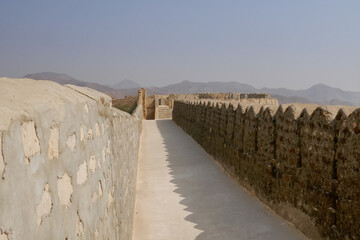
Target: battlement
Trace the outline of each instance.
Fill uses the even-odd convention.
[[[187,101],[198,101],[215,102],[231,104],[235,105],[239,103],[243,105],[254,105],[258,104],[265,105],[278,105],[277,99],[271,98],[269,94],[257,93],[196,93],[194,94],[179,94],[157,95],[151,95],[146,97],[146,101],[144,105],[146,113],[145,116],[146,119],[154,119],[171,118],[174,101],[178,100]],[[126,99],[122,100],[122,101],[126,102]]]
[[[360,177],[359,172],[360,146],[360,109],[344,106],[290,105],[279,106],[275,105],[267,106],[259,104],[245,106],[240,103],[236,105],[219,101],[199,100],[195,101],[174,101],[173,120],[191,136],[228,171],[246,187],[253,192],[279,214],[290,221],[309,237],[314,238],[318,230],[324,235],[334,239],[359,238],[360,223],[356,219],[360,218],[360,209],[354,205],[360,198]]]

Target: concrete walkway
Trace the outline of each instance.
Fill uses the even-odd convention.
[[[141,141],[134,223],[133,240],[175,240],[179,239],[190,240],[194,239],[201,240],[239,240],[264,239],[275,240],[306,239],[302,235],[290,227],[278,217],[269,212],[260,202],[243,190],[226,175],[193,139],[188,136],[171,120],[159,120],[157,121],[143,121],[143,133]]]

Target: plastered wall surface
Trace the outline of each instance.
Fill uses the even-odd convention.
[[[73,86],[62,86],[49,81],[38,81],[26,79],[18,79],[0,78],[0,239],[131,239],[133,209],[134,205],[139,139],[141,132],[142,109],[140,104],[132,115],[120,111],[111,107],[111,99],[105,95],[90,89]]]
[[[243,185],[280,215],[291,222],[306,235],[313,239],[360,239],[360,138],[360,109],[349,107],[303,105],[263,106],[259,105],[249,106],[223,104],[212,101],[174,101],[173,120],[189,134],[233,176]]]
[[[155,119],[171,119],[172,117],[172,110],[169,106],[163,105],[159,105],[161,106],[157,106],[156,109],[155,115]]]

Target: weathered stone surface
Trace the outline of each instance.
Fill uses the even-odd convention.
[[[2,135],[0,132],[0,178],[4,178],[3,177],[5,170],[5,168],[6,164],[5,164],[3,155],[2,146],[3,144],[2,139]]]
[[[359,220],[360,216],[360,139],[360,109],[359,109],[350,114],[348,118],[339,116],[338,130],[339,130],[336,156],[337,166],[337,176],[338,186],[336,190],[337,199],[336,204],[337,230],[340,234],[345,236],[349,239],[360,239],[360,224]]]
[[[73,134],[69,136],[66,142],[67,146],[72,150],[70,151],[74,151],[74,150],[76,146],[76,135],[74,132]]]
[[[64,86],[48,81],[38,81],[26,79],[16,79],[0,78],[0,166],[0,186],[0,235],[0,239],[95,239],[95,228],[99,239],[131,239],[139,140],[141,129],[142,106],[140,104],[132,115],[111,108],[111,98],[94,90],[72,86]],[[90,156],[94,156],[94,166],[90,169]],[[96,192],[96,201],[92,202],[92,196]],[[110,192],[110,198],[106,195]]]
[[[6,232],[2,232],[0,228],[0,240],[9,240],[8,235]]]
[[[28,121],[30,122],[24,122],[21,127],[22,137],[23,147],[25,156],[28,160],[29,161],[31,157],[40,152],[40,142],[36,133],[35,125],[33,121]]]
[[[55,159],[59,157],[59,148],[58,150],[59,142],[59,129],[55,127],[53,128],[51,128],[49,140],[49,145],[48,156],[50,160],[51,160]]]
[[[296,192],[303,194],[301,198],[301,208],[315,219],[320,228],[325,229],[330,229],[335,223],[335,196],[334,187],[336,187],[336,182],[334,176],[336,170],[334,165],[335,149],[335,134],[331,114],[327,111],[321,108],[317,108],[310,117],[306,111],[299,117],[300,155],[301,173],[299,178],[302,188]]]
[[[95,156],[91,156],[89,162],[89,169],[92,170],[90,171],[94,173],[96,169],[96,160]]]
[[[82,220],[80,218],[78,212],[77,215],[78,219],[77,226],[77,237],[81,238],[83,234],[84,230],[84,226]]]
[[[84,183],[87,179],[87,164],[85,161],[84,163],[80,165],[78,170],[77,173],[77,184],[80,185]]]
[[[360,239],[360,222],[356,219],[360,218],[360,170],[360,110],[355,108],[347,107],[304,105],[305,104],[280,106],[277,110],[274,106],[248,105],[237,106],[236,110],[220,102],[212,101],[205,104],[197,102],[174,101],[173,120],[189,134],[228,171],[235,175],[243,185],[253,191],[264,201],[282,216],[292,222],[310,237],[317,238],[318,233],[308,230],[316,227],[319,234],[332,239]],[[308,220],[298,220],[299,213],[304,216]],[[199,126],[203,126],[200,136]],[[200,117],[205,113],[205,118]],[[284,210],[282,206],[288,206]]]
[[[50,214],[52,208],[52,204],[51,195],[49,190],[49,186],[50,185],[46,184],[44,190],[41,200],[38,206],[37,207],[37,211],[36,209],[38,219],[37,222],[37,223],[39,227],[42,221],[42,217]]]
[[[57,184],[58,195],[60,202],[61,205],[70,206],[71,202],[71,199],[73,191],[72,181],[70,176],[66,173],[61,177],[59,179],[58,177]]]

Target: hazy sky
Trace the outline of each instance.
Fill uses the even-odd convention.
[[[28,73],[47,71],[66,73],[80,80],[103,83],[113,83],[127,78],[146,85],[166,85],[184,80],[197,81],[236,81],[251,84],[257,87],[284,87],[296,89],[305,89],[319,82],[347,90],[360,90],[360,0],[303,0],[299,1],[257,0],[162,0],[125,1],[115,0],[0,0],[0,76],[20,77]]]

